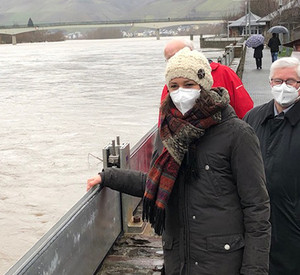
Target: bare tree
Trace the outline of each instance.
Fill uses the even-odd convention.
[[[290,29],[290,30],[298,26],[300,26],[300,15],[299,17],[300,11],[300,2],[296,1],[293,1],[291,8],[284,10],[276,17],[273,23],[278,23],[276,24],[284,25]]]
[[[250,1],[250,6],[251,12],[261,17],[263,17],[273,12],[279,8],[279,4],[278,1],[274,0],[247,0]]]
[[[231,10],[227,10],[227,11],[223,13],[222,18],[225,24],[226,23],[229,21],[233,21],[236,20],[245,15],[245,2],[243,1],[236,1],[236,4],[238,8],[237,10],[239,11],[235,12]]]

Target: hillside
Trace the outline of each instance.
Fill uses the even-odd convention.
[[[35,0],[12,0],[8,1],[1,1],[0,10],[0,25],[26,24],[31,17],[34,23],[75,22],[100,21],[140,19],[188,18],[205,16],[206,17],[222,16],[228,13],[232,13],[239,10],[241,4],[232,0],[163,0],[49,0],[45,1]]]

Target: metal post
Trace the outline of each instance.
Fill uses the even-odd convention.
[[[204,41],[203,34],[200,34],[199,41],[199,47],[201,50],[201,42],[203,42]]]
[[[156,30],[156,34],[157,40],[160,40],[160,30],[158,27]]]
[[[248,12],[247,6],[247,4],[248,6],[247,1],[245,1],[245,28],[244,29],[246,38],[248,38],[247,31],[247,27],[248,15],[247,10]]]
[[[146,224],[142,221],[141,217],[135,215],[137,208],[141,201],[141,198],[135,197],[122,193],[120,198],[121,198],[122,225],[122,228],[125,233],[141,233],[144,229]],[[128,143],[120,144],[120,138],[117,136],[116,141],[112,139],[112,142],[103,148],[103,168],[112,167],[125,169],[129,169],[130,151],[130,147]]]
[[[231,47],[230,50],[230,64],[231,64],[234,58],[234,50],[233,49],[235,48]]]
[[[228,39],[230,35],[229,25],[229,21],[227,21],[227,35]]]
[[[286,47],[286,52],[287,56],[290,56],[290,48],[288,47]],[[290,41],[290,31],[287,33],[287,41]],[[291,29],[290,24],[289,22],[288,24],[288,29],[289,31]]]
[[[248,2],[248,15],[249,23],[248,21],[249,29],[249,38],[251,35],[251,13],[250,4],[250,0],[248,0],[247,4]]]
[[[17,43],[16,35],[12,35],[12,45],[16,45]]]
[[[279,0],[279,25],[281,25],[281,16],[282,10],[281,12],[282,4],[282,0]],[[278,35],[281,42],[282,40],[283,42],[283,35],[282,33],[278,33],[280,34]],[[282,52],[282,48],[283,48],[282,44],[280,45],[279,46],[279,51]]]

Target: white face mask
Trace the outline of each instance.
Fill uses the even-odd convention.
[[[297,58],[300,62],[300,52],[298,51],[293,51],[291,55],[291,57]]]
[[[275,100],[277,102],[282,106],[288,106],[294,103],[299,96],[299,87],[297,90],[295,87],[286,85],[286,84],[284,81],[281,85],[277,85],[272,87],[272,93]]]
[[[175,91],[171,92],[170,91],[170,96],[173,102],[176,107],[183,115],[192,108],[195,104],[196,100],[200,95],[200,89],[192,89],[180,88]]]

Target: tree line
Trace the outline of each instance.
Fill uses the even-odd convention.
[[[241,10],[237,13],[231,13],[229,12],[223,16],[224,20],[230,21],[231,20],[236,20],[241,17],[245,15],[247,13],[247,9],[246,5],[248,1],[250,1],[250,8],[251,12],[261,17],[267,16],[267,15],[272,13],[280,8],[280,1],[281,3],[282,7],[290,2],[290,0],[281,0],[283,1],[273,0],[250,0],[246,1],[243,1],[237,2],[239,6],[239,10]],[[295,11],[294,7],[290,9],[282,12],[289,15],[289,13],[298,15],[298,16],[293,16],[293,20],[295,18],[294,17],[300,22],[299,15],[299,8]],[[297,13],[298,10],[298,14]]]

